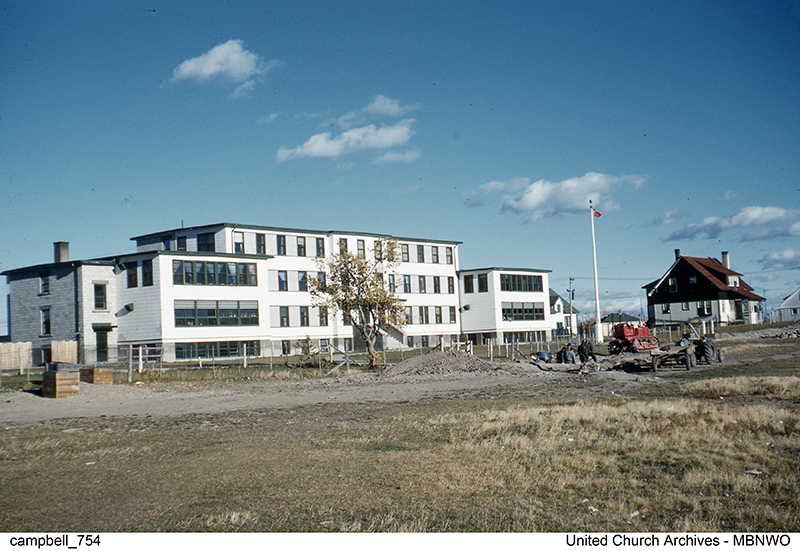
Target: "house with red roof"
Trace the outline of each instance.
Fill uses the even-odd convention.
[[[652,325],[674,325],[687,322],[697,323],[713,321],[715,325],[744,324],[755,324],[763,321],[765,298],[754,293],[753,288],[742,279],[742,275],[730,268],[730,254],[726,251],[722,253],[722,261],[715,258],[691,257],[680,255],[680,249],[675,249],[675,262],[661,278],[644,286],[647,294],[648,306],[648,323]]]

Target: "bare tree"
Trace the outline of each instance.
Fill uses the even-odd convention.
[[[309,287],[315,306],[324,306],[340,312],[345,320],[349,321],[362,337],[367,349],[370,367],[374,368],[380,363],[375,348],[381,328],[405,324],[404,313],[401,301],[389,287],[384,275],[393,272],[399,264],[398,243],[391,239],[378,239],[374,249],[361,255],[342,250],[328,258],[317,259],[318,266],[325,278],[310,278]]]

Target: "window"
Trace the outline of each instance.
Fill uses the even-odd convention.
[[[374,256],[376,261],[380,261],[383,260],[382,253],[382,244],[380,240],[376,240],[374,243]]]
[[[544,320],[544,303],[514,303],[502,302],[502,311],[503,321],[524,321],[529,320],[540,321]]]
[[[403,292],[406,293],[411,293],[411,276],[409,275],[403,275]]]
[[[282,355],[290,355],[290,341],[288,340],[282,340],[281,343],[281,351]]]
[[[307,272],[298,272],[298,290],[301,291],[307,291]]]
[[[421,347],[428,347],[429,343],[429,337],[427,336],[422,336],[421,335],[420,340]]]
[[[436,246],[432,246],[431,249],[431,257],[432,263],[439,263],[439,248]]]
[[[454,278],[450,275],[448,278],[448,293],[450,294],[454,294]]]
[[[175,300],[174,305],[175,327],[194,327],[251,325],[255,326],[259,325],[258,301],[225,301],[203,300],[195,301]]]
[[[194,262],[183,262],[184,272],[183,280],[184,284],[194,284],[194,277],[193,279],[194,271]]]
[[[297,256],[301,257],[305,257],[306,255],[306,242],[305,237],[297,237]]]
[[[138,286],[138,262],[130,262],[125,264],[127,275],[127,288],[134,288]]]
[[[41,329],[41,335],[51,335],[51,317],[49,308],[45,308],[40,311]]]
[[[682,309],[683,311],[687,311],[690,309],[690,305],[689,302],[683,302],[682,305]]]
[[[488,274],[478,274],[478,292],[488,292]]]
[[[437,305],[434,309],[435,313],[435,323],[437,324],[441,324],[442,322],[442,307],[438,306]]]
[[[474,276],[472,275],[465,275],[464,278],[464,292],[467,293],[473,293],[474,291],[474,282],[473,280]]]
[[[668,279],[669,291],[671,293],[676,293],[678,290],[678,286],[677,279],[675,278],[670,278]]]
[[[319,325],[322,326],[328,326],[328,312],[327,307],[323,306],[319,306]]]
[[[663,303],[662,306],[662,313],[666,314],[670,313],[670,304],[668,303]]]
[[[324,238],[316,238],[316,256],[317,258],[321,258],[325,256],[325,247]]]
[[[419,289],[419,293],[426,293],[426,277],[424,276],[418,276]]]
[[[446,263],[450,265],[454,264],[453,263],[453,252],[452,247],[447,247],[446,250]]]
[[[543,280],[542,276],[511,274],[500,274],[500,283],[502,291],[529,292],[543,292]]]
[[[317,272],[317,284],[319,288],[319,289],[324,290],[326,287],[326,274],[323,272]]]
[[[276,235],[276,255],[286,256],[286,235]]]
[[[288,277],[286,271],[278,271],[278,291],[288,291]]]
[[[234,248],[234,254],[244,254],[245,250],[244,249],[244,232],[233,232]]]
[[[180,285],[184,283],[183,274],[183,261],[173,261],[173,284]]]
[[[231,286],[235,286],[238,280],[237,277],[237,263],[227,263],[227,285]]]
[[[402,262],[408,262],[410,261],[409,256],[409,245],[407,244],[401,244],[401,258]]]
[[[107,293],[106,284],[94,284],[94,310],[107,310]]]
[[[689,279],[689,292],[693,292],[697,290],[697,277],[695,276],[690,276]]]
[[[389,274],[388,277],[388,285],[389,291],[390,293],[394,293],[395,289],[395,274]]]
[[[39,272],[40,284],[40,294],[50,294],[50,272]]]
[[[434,276],[433,279],[433,291],[436,295],[437,294],[441,292],[440,280],[440,277],[438,276]]]
[[[214,233],[205,233],[197,235],[197,250],[203,252],[215,252],[215,237]]]
[[[339,244],[339,250],[340,254],[345,254],[348,250],[347,238],[340,238],[338,242]]]
[[[142,286],[153,286],[153,270],[152,259],[148,259],[142,261]]]
[[[262,255],[266,254],[266,238],[265,234],[258,233],[256,236],[256,254],[260,254]]]
[[[455,306],[451,306],[450,308],[449,306],[450,314],[450,321],[451,325],[456,323],[456,308]]]
[[[412,307],[406,307],[404,308],[405,318],[405,323],[409,325],[413,324],[412,309]]]
[[[357,256],[360,258],[365,258],[365,241],[361,239],[360,239],[358,240],[357,241]]]
[[[180,251],[186,251],[187,249],[187,238],[184,236],[179,236],[177,239],[177,250]]]
[[[279,310],[280,323],[280,327],[290,327],[289,320],[289,308],[286,306],[281,306]]]
[[[697,301],[697,310],[698,316],[711,316],[712,305],[711,301]]]
[[[417,262],[422,263],[426,262],[425,261],[424,246],[422,245],[417,245]]]
[[[429,324],[429,311],[428,307],[423,306],[419,306],[419,323],[422,324]]]
[[[300,306],[300,326],[306,327],[310,325],[309,320],[309,306]]]

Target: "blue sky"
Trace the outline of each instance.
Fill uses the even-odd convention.
[[[620,2],[182,2],[4,1],[0,7],[0,220],[0,271],[51,261],[53,241],[69,241],[73,260],[133,251],[132,236],[188,225],[225,222],[317,229],[336,229],[459,240],[461,267],[528,267],[551,269],[551,287],[563,295],[574,276],[577,309],[594,312],[589,198],[603,215],[596,220],[601,310],[638,314],[646,301],[642,286],[665,273],[678,247],[685,255],[718,257],[729,250],[732,264],[772,307],[800,285],[800,10],[798,1]]]

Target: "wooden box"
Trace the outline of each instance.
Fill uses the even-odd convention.
[[[63,398],[80,395],[80,383],[79,372],[75,371],[43,371],[42,394],[43,397],[52,398]]]
[[[113,370],[110,368],[80,368],[80,381],[82,382],[99,385],[109,385],[113,384]]]

